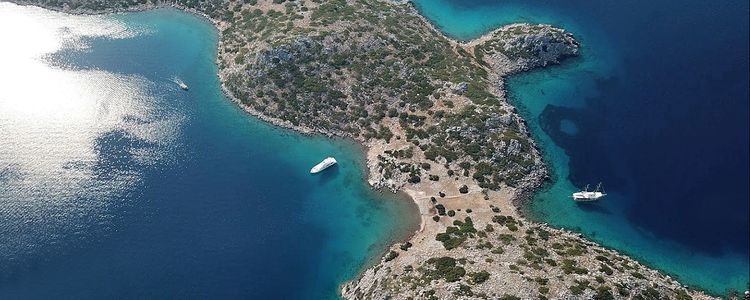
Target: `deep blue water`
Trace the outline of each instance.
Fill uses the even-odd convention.
[[[209,22],[171,9],[100,17],[74,17],[0,2],[0,16],[14,25],[0,30],[7,56],[1,78],[14,81],[0,92],[0,299],[213,298],[282,299],[337,299],[337,286],[352,277],[391,242],[414,230],[417,214],[410,199],[371,191],[365,184],[362,150],[352,143],[305,136],[269,126],[247,115],[221,95],[214,62],[218,36]],[[27,60],[11,49],[23,49],[26,40],[37,43],[29,51],[44,49],[57,39],[63,40],[62,47]],[[341,164],[314,177],[307,173],[310,167],[328,155],[334,155]],[[189,91],[180,91],[171,80],[177,76],[191,86]],[[13,28],[28,28],[23,36],[13,36]]]
[[[581,57],[567,61],[562,65],[511,77],[508,83],[511,100],[520,108],[554,171],[554,183],[540,193],[526,210],[535,219],[581,232],[605,245],[625,252],[698,288],[722,295],[729,287],[743,291],[748,288],[748,235],[748,171],[748,1],[563,1],[415,0],[417,8],[447,34],[461,40],[469,40],[503,24],[521,21],[553,24],[573,32],[583,45]],[[601,181],[610,196],[593,205],[576,205],[566,196],[588,184],[595,185]]]

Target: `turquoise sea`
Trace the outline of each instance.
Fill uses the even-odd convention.
[[[336,299],[338,285],[354,276],[394,240],[404,238],[417,227],[416,210],[411,201],[397,195],[372,191],[366,186],[362,152],[353,142],[306,136],[272,127],[247,115],[222,95],[216,75],[215,57],[218,34],[206,20],[171,9],[106,16],[73,16],[0,2],[0,135],[0,299],[158,299],[179,298]],[[332,154],[341,164],[316,176],[308,174],[310,167]],[[182,92],[172,80],[179,77],[191,87]]]
[[[523,210],[533,219],[580,232],[606,246],[619,250],[677,278],[682,282],[714,294],[725,294],[730,288],[742,291],[749,289],[748,168],[748,1],[580,1],[414,0],[417,9],[449,36],[459,40],[470,40],[504,24],[516,22],[549,23],[571,31],[582,44],[582,55],[557,66],[513,76],[508,81],[510,100],[521,110],[553,171],[553,181]],[[602,181],[608,197],[596,204],[577,205],[568,196],[588,184],[594,186]]]
[[[353,276],[392,241],[408,235],[416,226],[413,203],[395,195],[370,191],[364,183],[361,151],[351,142],[302,135],[272,127],[246,115],[221,95],[215,73],[216,32],[205,20],[169,9],[109,16],[77,17],[0,2],[0,137],[0,299],[96,298],[270,298],[335,299],[337,285]],[[583,44],[583,56],[558,66],[511,77],[509,84],[512,101],[521,109],[554,172],[554,182],[537,196],[525,212],[535,219],[577,231],[679,278],[684,283],[721,295],[729,288],[748,289],[748,49],[748,2],[549,1],[415,0],[417,7],[444,31],[456,39],[471,39],[502,24],[521,21],[550,23],[571,30]],[[585,206],[573,205],[566,196],[572,191],[602,181],[609,196],[599,204]],[[309,168],[327,155],[334,155],[342,164],[320,176],[308,176]],[[192,87],[184,93],[171,80],[179,77]]]

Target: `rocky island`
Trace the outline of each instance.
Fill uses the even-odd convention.
[[[217,61],[222,86],[227,96],[249,113],[271,123],[306,133],[352,138],[367,147],[368,182],[375,188],[406,191],[420,209],[421,227],[407,242],[390,246],[379,262],[363,271],[359,277],[340,288],[344,299],[707,299],[712,297],[686,288],[673,279],[612,250],[606,249],[575,234],[526,220],[516,208],[547,179],[547,170],[522,118],[506,100],[503,81],[508,75],[557,63],[579,54],[579,46],[572,34],[552,26],[536,24],[515,24],[504,26],[468,43],[449,39],[419,15],[408,2],[349,0],[189,0],[167,1],[127,0],[16,0],[20,4],[31,4],[70,13],[102,13],[172,6],[208,17],[216,26],[220,36]]]

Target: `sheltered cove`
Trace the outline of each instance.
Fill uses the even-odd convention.
[[[172,6],[208,17],[219,30],[220,38],[217,62],[223,91],[247,112],[271,123],[303,132],[353,138],[367,147],[368,182],[374,187],[406,191],[420,208],[421,226],[409,242],[392,246],[379,263],[365,271],[360,277],[340,288],[344,298],[481,298],[513,297],[532,298],[657,297],[707,299],[706,294],[688,290],[672,279],[611,250],[605,249],[574,234],[525,220],[517,211],[520,200],[540,186],[548,174],[525,124],[505,98],[503,78],[511,74],[556,63],[579,52],[578,44],[568,32],[546,25],[519,24],[507,25],[466,44],[450,40],[424,20],[408,3],[349,1],[259,1],[188,1],[145,3],[134,1],[69,1],[80,5],[64,5],[59,1],[15,1],[75,13],[98,13]]]

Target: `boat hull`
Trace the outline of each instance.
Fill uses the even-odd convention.
[[[583,202],[596,201],[601,198],[605,196],[606,194],[599,192],[576,192],[578,193],[573,193],[572,197],[573,197],[574,201]]]
[[[338,162],[332,157],[328,157],[313,167],[310,171],[311,174],[315,174],[320,172],[336,164]]]

